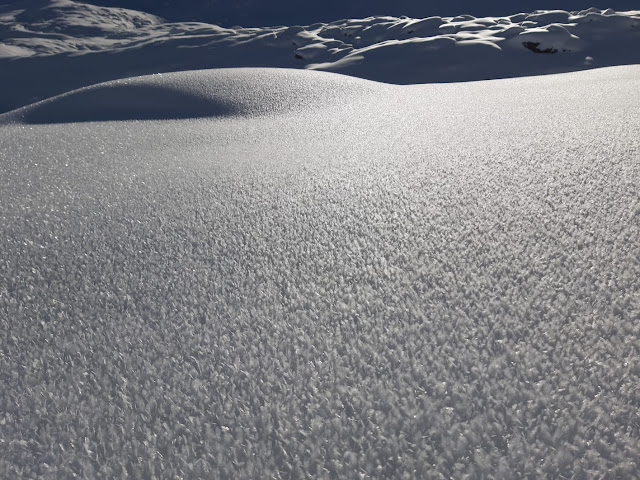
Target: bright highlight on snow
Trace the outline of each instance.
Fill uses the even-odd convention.
[[[635,478],[640,464],[640,65],[625,65],[548,75],[525,76],[637,61],[638,12],[546,11],[501,18],[370,18],[286,28],[227,29],[203,24],[170,24],[148,14],[63,1],[29,0],[1,5],[0,122],[0,478],[377,479],[468,478]],[[501,76],[518,77],[486,81],[422,84],[426,80],[466,80]]]

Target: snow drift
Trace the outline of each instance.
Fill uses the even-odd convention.
[[[321,3],[307,2],[302,6],[298,0],[273,0],[267,3],[260,0],[229,1],[225,0],[164,0],[160,2],[153,0],[90,0],[89,3],[110,6],[117,6],[154,13],[174,22],[198,20],[230,27],[237,25],[248,27],[262,27],[268,25],[303,25],[321,21],[326,23],[347,18],[362,18],[385,15],[421,18],[428,16],[454,16],[463,14],[501,16],[537,9],[561,9],[571,11],[579,11],[590,7],[603,5],[589,0],[520,0],[516,3],[510,0],[487,0],[481,3],[469,0],[449,0],[445,2],[437,2],[426,0],[355,0],[346,2],[342,0],[325,0]],[[607,0],[605,6],[620,11],[624,11],[638,8],[638,4],[632,0]]]
[[[360,96],[372,97],[374,92],[379,93],[383,86],[374,87],[372,83],[345,76],[309,72],[305,74],[296,70],[279,70],[275,73],[268,69],[219,69],[169,73],[112,81],[69,92],[31,105],[0,116],[0,123],[20,122],[33,123],[64,123],[93,121],[182,119],[204,117],[247,116],[274,114],[318,108],[322,106],[340,103],[345,97],[351,101]]]

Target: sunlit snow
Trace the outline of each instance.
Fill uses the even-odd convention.
[[[635,478],[640,460],[640,65],[626,65],[549,75],[523,76],[634,61],[638,13],[548,11],[505,18],[371,18],[287,28],[229,29],[203,24],[168,24],[148,14],[58,1],[30,0],[0,7],[4,58],[0,62],[3,106],[19,107],[0,116],[0,478],[275,478],[417,479],[426,478]],[[520,77],[463,83],[396,84],[488,76]],[[254,63],[297,68],[204,68]]]

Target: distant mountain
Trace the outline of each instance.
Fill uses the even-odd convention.
[[[308,24],[316,22],[325,22],[347,18],[359,18],[376,15],[408,16],[418,18],[435,15],[444,16],[452,16],[464,14],[483,16],[507,15],[522,12],[531,12],[538,9],[582,10],[593,6],[604,9],[611,8],[617,11],[639,9],[638,0],[609,0],[596,3],[592,0],[529,0],[517,2],[506,0],[491,0],[484,2],[465,0],[432,1],[426,0],[330,0],[311,2],[305,2],[298,0],[274,0],[267,2],[261,0],[84,0],[95,5],[124,7],[153,13],[174,21],[203,21],[224,26],[242,25],[246,27],[261,26]]]

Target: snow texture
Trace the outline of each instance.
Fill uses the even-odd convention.
[[[0,116],[0,124],[21,121],[29,123],[63,123],[118,120],[151,120],[231,116],[254,116],[314,109],[339,102],[346,98],[352,101],[364,92],[376,92],[383,88],[371,82],[364,82],[351,77],[335,75],[328,76],[310,72],[302,76],[294,70],[283,70],[279,72],[277,85],[273,80],[273,73],[269,70],[241,69],[221,69],[216,71],[204,70],[162,74],[111,81],[69,92],[22,108]]]
[[[538,11],[507,16],[477,18],[473,16],[415,18],[379,17],[340,20],[303,26],[242,28],[229,28],[197,22],[169,23],[154,15],[120,8],[100,7],[68,0],[26,0],[0,6],[0,113],[81,87],[115,79],[164,72],[227,67],[275,67],[325,70],[388,83],[419,83],[465,81],[565,72],[605,66],[640,63],[640,23],[640,11],[618,12],[593,8],[581,11]]]
[[[321,2],[306,2],[302,3],[298,0],[272,0],[267,3],[262,0],[162,0],[80,0],[86,3],[129,8],[153,13],[174,22],[191,21],[197,20],[229,27],[240,25],[247,27],[260,27],[270,25],[304,25],[320,22],[328,23],[345,18],[362,18],[385,15],[424,18],[430,16],[454,16],[470,14],[476,16],[503,16],[540,9],[561,9],[569,11],[579,11],[592,7],[605,6],[618,11],[638,9],[637,0],[607,0],[604,4],[595,3],[591,0],[496,0],[487,0],[480,2],[469,0],[448,0],[444,2],[425,0],[325,0]],[[23,2],[26,0],[3,0],[11,2]]]
[[[634,478],[640,458],[640,66],[622,66],[566,74],[465,83],[399,86],[305,70],[249,69],[181,73],[114,82],[59,97],[2,116],[0,140],[0,478]],[[95,105],[112,105],[110,112],[78,109],[87,98]]]

